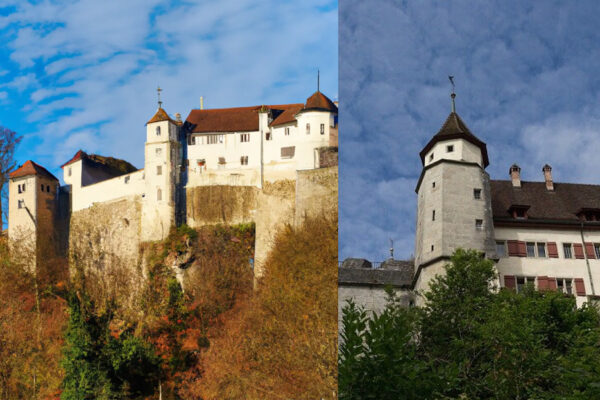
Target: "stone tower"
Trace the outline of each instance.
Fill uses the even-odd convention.
[[[56,177],[43,167],[33,161],[29,160],[9,175],[9,205],[8,232],[11,246],[18,248],[32,256],[32,268],[35,264],[39,252],[46,258],[51,257],[56,249],[56,238],[54,234],[55,229],[58,198],[59,181]]]
[[[171,227],[175,225],[176,208],[178,204],[181,162],[181,146],[179,140],[179,125],[177,121],[172,120],[161,106],[160,100],[159,107],[156,113],[147,123],[147,135],[145,147],[145,167],[144,171],[145,191],[142,201],[142,224],[141,241],[151,241],[164,239],[168,234]]]
[[[415,289],[420,292],[428,288],[429,282],[435,275],[443,273],[443,267],[456,248],[480,250],[487,258],[495,258],[495,251],[489,176],[485,170],[489,162],[485,143],[472,134],[455,110],[453,96],[453,109],[440,130],[427,144],[420,153],[423,167],[416,189],[418,200],[415,254]]]

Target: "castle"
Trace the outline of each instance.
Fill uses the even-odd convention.
[[[551,165],[541,166],[540,176],[544,179],[539,182],[523,182],[520,177],[521,168],[515,164],[508,168],[509,180],[492,180],[486,171],[489,162],[486,144],[471,132],[455,110],[453,92],[452,97],[452,110],[441,127],[420,152],[420,157],[423,167],[415,189],[417,196],[417,214],[414,261],[387,260],[375,269],[370,261],[362,259],[346,259],[339,268],[339,300],[341,308],[347,298],[353,298],[370,310],[381,310],[385,304],[384,286],[388,284],[396,288],[406,305],[423,303],[418,293],[426,290],[433,276],[443,273],[443,268],[456,248],[474,249],[495,262],[499,278],[498,285],[519,291],[530,282],[539,290],[558,290],[574,296],[579,307],[586,301],[596,300],[600,284],[600,185],[553,182]]]
[[[44,167],[29,160],[10,174],[8,233],[11,243],[24,242],[40,247],[41,238],[50,237],[66,252],[92,238],[108,252],[138,260],[140,243],[164,239],[172,227],[185,223],[193,227],[211,223],[235,223],[257,221],[257,227],[267,234],[279,220],[286,222],[298,212],[307,213],[305,206],[296,207],[299,195],[297,186],[284,196],[269,189],[283,182],[301,183],[303,205],[309,202],[311,182],[318,182],[314,175],[330,169],[335,177],[334,199],[323,200],[337,203],[337,106],[318,90],[303,103],[216,109],[192,109],[184,122],[178,113],[173,119],[162,107],[159,88],[158,110],[146,123],[145,159],[144,168],[139,170],[126,161],[79,151],[61,166],[65,185],[61,187],[58,179]],[[273,211],[271,216],[258,222],[267,213],[258,196],[278,195],[285,197]],[[269,246],[265,243],[257,243],[257,251],[263,256]]]

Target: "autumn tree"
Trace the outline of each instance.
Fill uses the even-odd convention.
[[[238,303],[225,317],[224,325],[211,339],[211,346],[201,361],[204,371],[203,378],[188,385],[185,398],[222,399],[283,399],[287,398],[308,399],[336,399],[337,387],[337,217],[321,217],[307,218],[301,227],[287,226],[277,234],[272,250],[265,263],[264,275],[259,282],[256,292],[244,304]]]
[[[16,163],[14,160],[14,153],[17,146],[22,141],[22,136],[21,136],[7,128],[0,126],[0,214],[0,223],[4,223],[5,210],[3,201],[6,197],[6,184],[8,180],[9,171],[10,172],[15,169]]]

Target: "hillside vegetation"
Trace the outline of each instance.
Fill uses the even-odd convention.
[[[15,254],[9,254],[4,242],[0,248],[0,368],[0,398],[79,399],[199,399],[334,398],[336,385],[336,339],[337,335],[336,294],[337,220],[309,220],[299,229],[285,228],[277,237],[273,252],[266,263],[266,275],[261,281],[253,282],[254,225],[212,226],[194,230],[185,226],[173,230],[165,241],[145,245],[143,275],[133,277],[141,287],[130,290],[131,274],[140,270],[137,266],[117,266],[101,271],[71,265],[70,277],[64,260],[53,260],[49,265],[30,272]]]

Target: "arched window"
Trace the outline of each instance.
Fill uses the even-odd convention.
[[[161,135],[161,131],[160,126],[157,126],[156,129],[156,135],[159,136]]]
[[[159,189],[157,191],[157,200],[160,201],[162,200],[162,191],[163,190]]]

